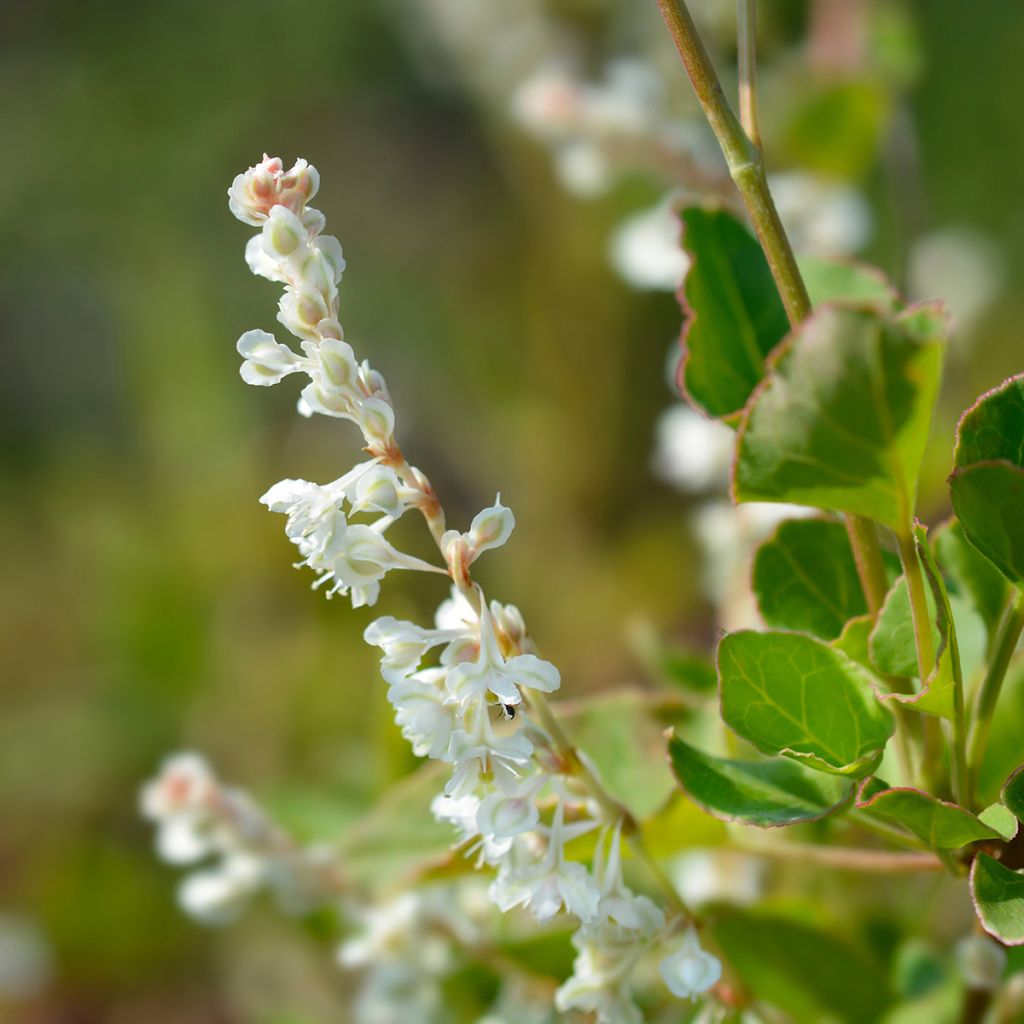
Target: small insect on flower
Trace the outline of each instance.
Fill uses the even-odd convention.
[[[499,701],[497,704],[498,710],[494,717],[496,721],[511,721],[516,718],[517,710],[515,705],[506,703]]]

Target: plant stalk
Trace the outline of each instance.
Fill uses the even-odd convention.
[[[877,616],[883,604],[888,591],[888,583],[877,529],[873,521],[860,515],[848,514],[845,518],[846,527],[868,609],[873,618]]]
[[[741,195],[770,268],[791,325],[797,324],[811,312],[810,300],[792,250],[768,187],[761,149],[747,134],[725,96],[720,81],[684,0],[658,0],[662,14],[706,117],[720,145],[731,176]],[[748,84],[752,93],[754,85],[752,24],[748,24],[746,59],[750,62]]]
[[[943,871],[943,865],[939,858],[928,852],[914,852],[908,853],[863,849],[852,847],[820,846],[795,842],[770,842],[742,840],[737,844],[755,854],[813,863],[842,870],[865,872],[900,873],[932,872]]]
[[[738,120],[730,105],[684,0],[658,0],[660,10],[698,99],[723,153],[731,176],[738,189],[764,253],[791,326],[797,324],[811,313],[811,303],[790,243],[769,190],[757,124],[756,106],[755,33],[755,0],[738,0],[738,44],[740,68],[740,104],[743,121]],[[847,513],[845,519],[866,601],[873,615],[880,609],[888,588],[876,527],[870,519]],[[901,764],[909,771],[911,760],[906,738],[910,731],[906,715],[897,713],[903,726],[898,743]],[[927,750],[920,760],[927,760]]]
[[[742,126],[751,143],[760,151],[761,145],[758,118],[756,81],[756,0],[737,0],[737,20],[739,99],[740,118]]]
[[[935,654],[931,632],[931,619],[929,613],[924,579],[912,531],[896,534],[902,568],[906,579],[913,624],[920,682],[924,687],[935,666]],[[924,715],[922,721],[924,736],[924,746],[920,769],[922,785],[933,793],[945,788],[941,770],[944,741],[940,721],[934,715]]]
[[[1005,676],[1024,627],[1024,594],[1018,592],[1011,597],[997,631],[988,668],[977,695],[967,753],[969,799],[972,806],[991,727],[991,722]]]

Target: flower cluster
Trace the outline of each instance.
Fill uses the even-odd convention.
[[[633,893],[624,883],[619,855],[624,817],[581,783],[581,774],[596,780],[595,768],[560,736],[543,698],[561,685],[558,669],[537,655],[518,609],[486,598],[469,569],[482,553],[507,542],[515,519],[500,499],[477,515],[466,532],[446,529],[443,511],[425,475],[407,463],[394,436],[394,413],[384,380],[341,339],[337,287],[343,265],[338,241],[322,234],[323,216],[305,205],[316,191],[317,172],[301,160],[287,174],[278,159],[266,159],[236,179],[229,193],[232,213],[263,230],[247,246],[246,257],[252,272],[286,285],[278,318],[300,341],[301,355],[263,331],[249,331],[239,340],[243,380],[258,385],[274,384],[295,371],[309,375],[299,410],[350,419],[361,428],[370,459],[328,485],[289,479],[273,486],[261,499],[272,510],[287,515],[286,534],[331,593],[349,594],[354,606],[375,604],[382,579],[391,568],[445,572],[452,581],[452,593],[438,608],[433,628],[384,616],[369,624],[364,639],[382,650],[381,670],[399,726],[416,753],[448,765],[449,779],[432,806],[436,816],[455,825],[469,854],[497,870],[489,896],[502,911],[522,906],[541,923],[564,911],[579,919],[575,973],[558,992],[558,1006],[597,1011],[602,1022],[640,1020],[628,992],[629,975],[643,953],[668,941],[678,925],[647,897]],[[682,949],[662,964],[671,991],[692,996],[717,981],[717,960],[692,945],[697,937],[689,933]],[[384,530],[410,507],[423,513],[445,564],[443,570],[398,551],[384,538]],[[586,833],[597,833],[597,848],[590,865],[572,856],[570,845]],[[351,522],[360,512],[379,517],[369,524]]]
[[[178,753],[164,763],[158,776],[144,786],[140,800],[142,814],[157,826],[157,850],[170,864],[206,864],[185,877],[179,890],[179,900],[186,911],[198,919],[214,925],[234,920],[258,891],[270,890],[285,911],[299,913],[311,908],[338,889],[337,873],[325,850],[299,848],[268,819],[245,792],[222,785],[203,758],[195,753]]]

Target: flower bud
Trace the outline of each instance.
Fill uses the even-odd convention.
[[[390,405],[379,398],[369,398],[361,403],[358,422],[369,445],[386,449],[392,444],[395,424],[394,413]]]
[[[281,159],[265,156],[261,162],[235,178],[228,192],[230,210],[238,219],[255,226],[260,226],[276,206],[283,206],[296,215],[302,213],[305,203],[314,196],[319,186],[319,176],[317,170],[300,158],[288,172],[284,172]]]
[[[405,505],[400,496],[400,482],[393,469],[383,466],[378,466],[361,476],[357,483],[352,508],[353,512],[375,510],[397,519],[405,510]]]
[[[358,380],[358,368],[352,348],[345,342],[340,339],[326,338],[317,349],[316,354],[324,386],[353,394]],[[337,322],[326,318],[318,323],[318,331],[323,324],[331,325]]]
[[[284,206],[275,206],[270,212],[263,226],[263,248],[270,257],[282,261],[296,251],[306,237],[304,228],[298,217]]]
[[[237,351],[245,358],[240,368],[240,375],[245,382],[253,385],[268,386],[275,384],[289,374],[301,369],[300,358],[286,346],[281,344],[268,332],[257,329],[246,332],[240,337],[236,345]]]
[[[467,539],[471,550],[471,560],[485,550],[503,545],[511,534],[515,524],[515,520],[511,510],[501,504],[499,494],[494,505],[482,511],[473,519]]]
[[[298,290],[293,287],[289,287],[279,302],[278,320],[290,331],[299,338],[315,341],[320,340],[315,327],[322,320],[333,315],[322,295],[317,291]]]

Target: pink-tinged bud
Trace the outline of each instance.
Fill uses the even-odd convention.
[[[303,213],[305,204],[315,194],[319,186],[319,173],[303,159],[299,159],[289,171],[284,172],[281,159],[264,156],[263,161],[235,178],[228,192],[230,210],[239,219],[254,226],[261,226],[275,206],[283,206],[298,216]]]

